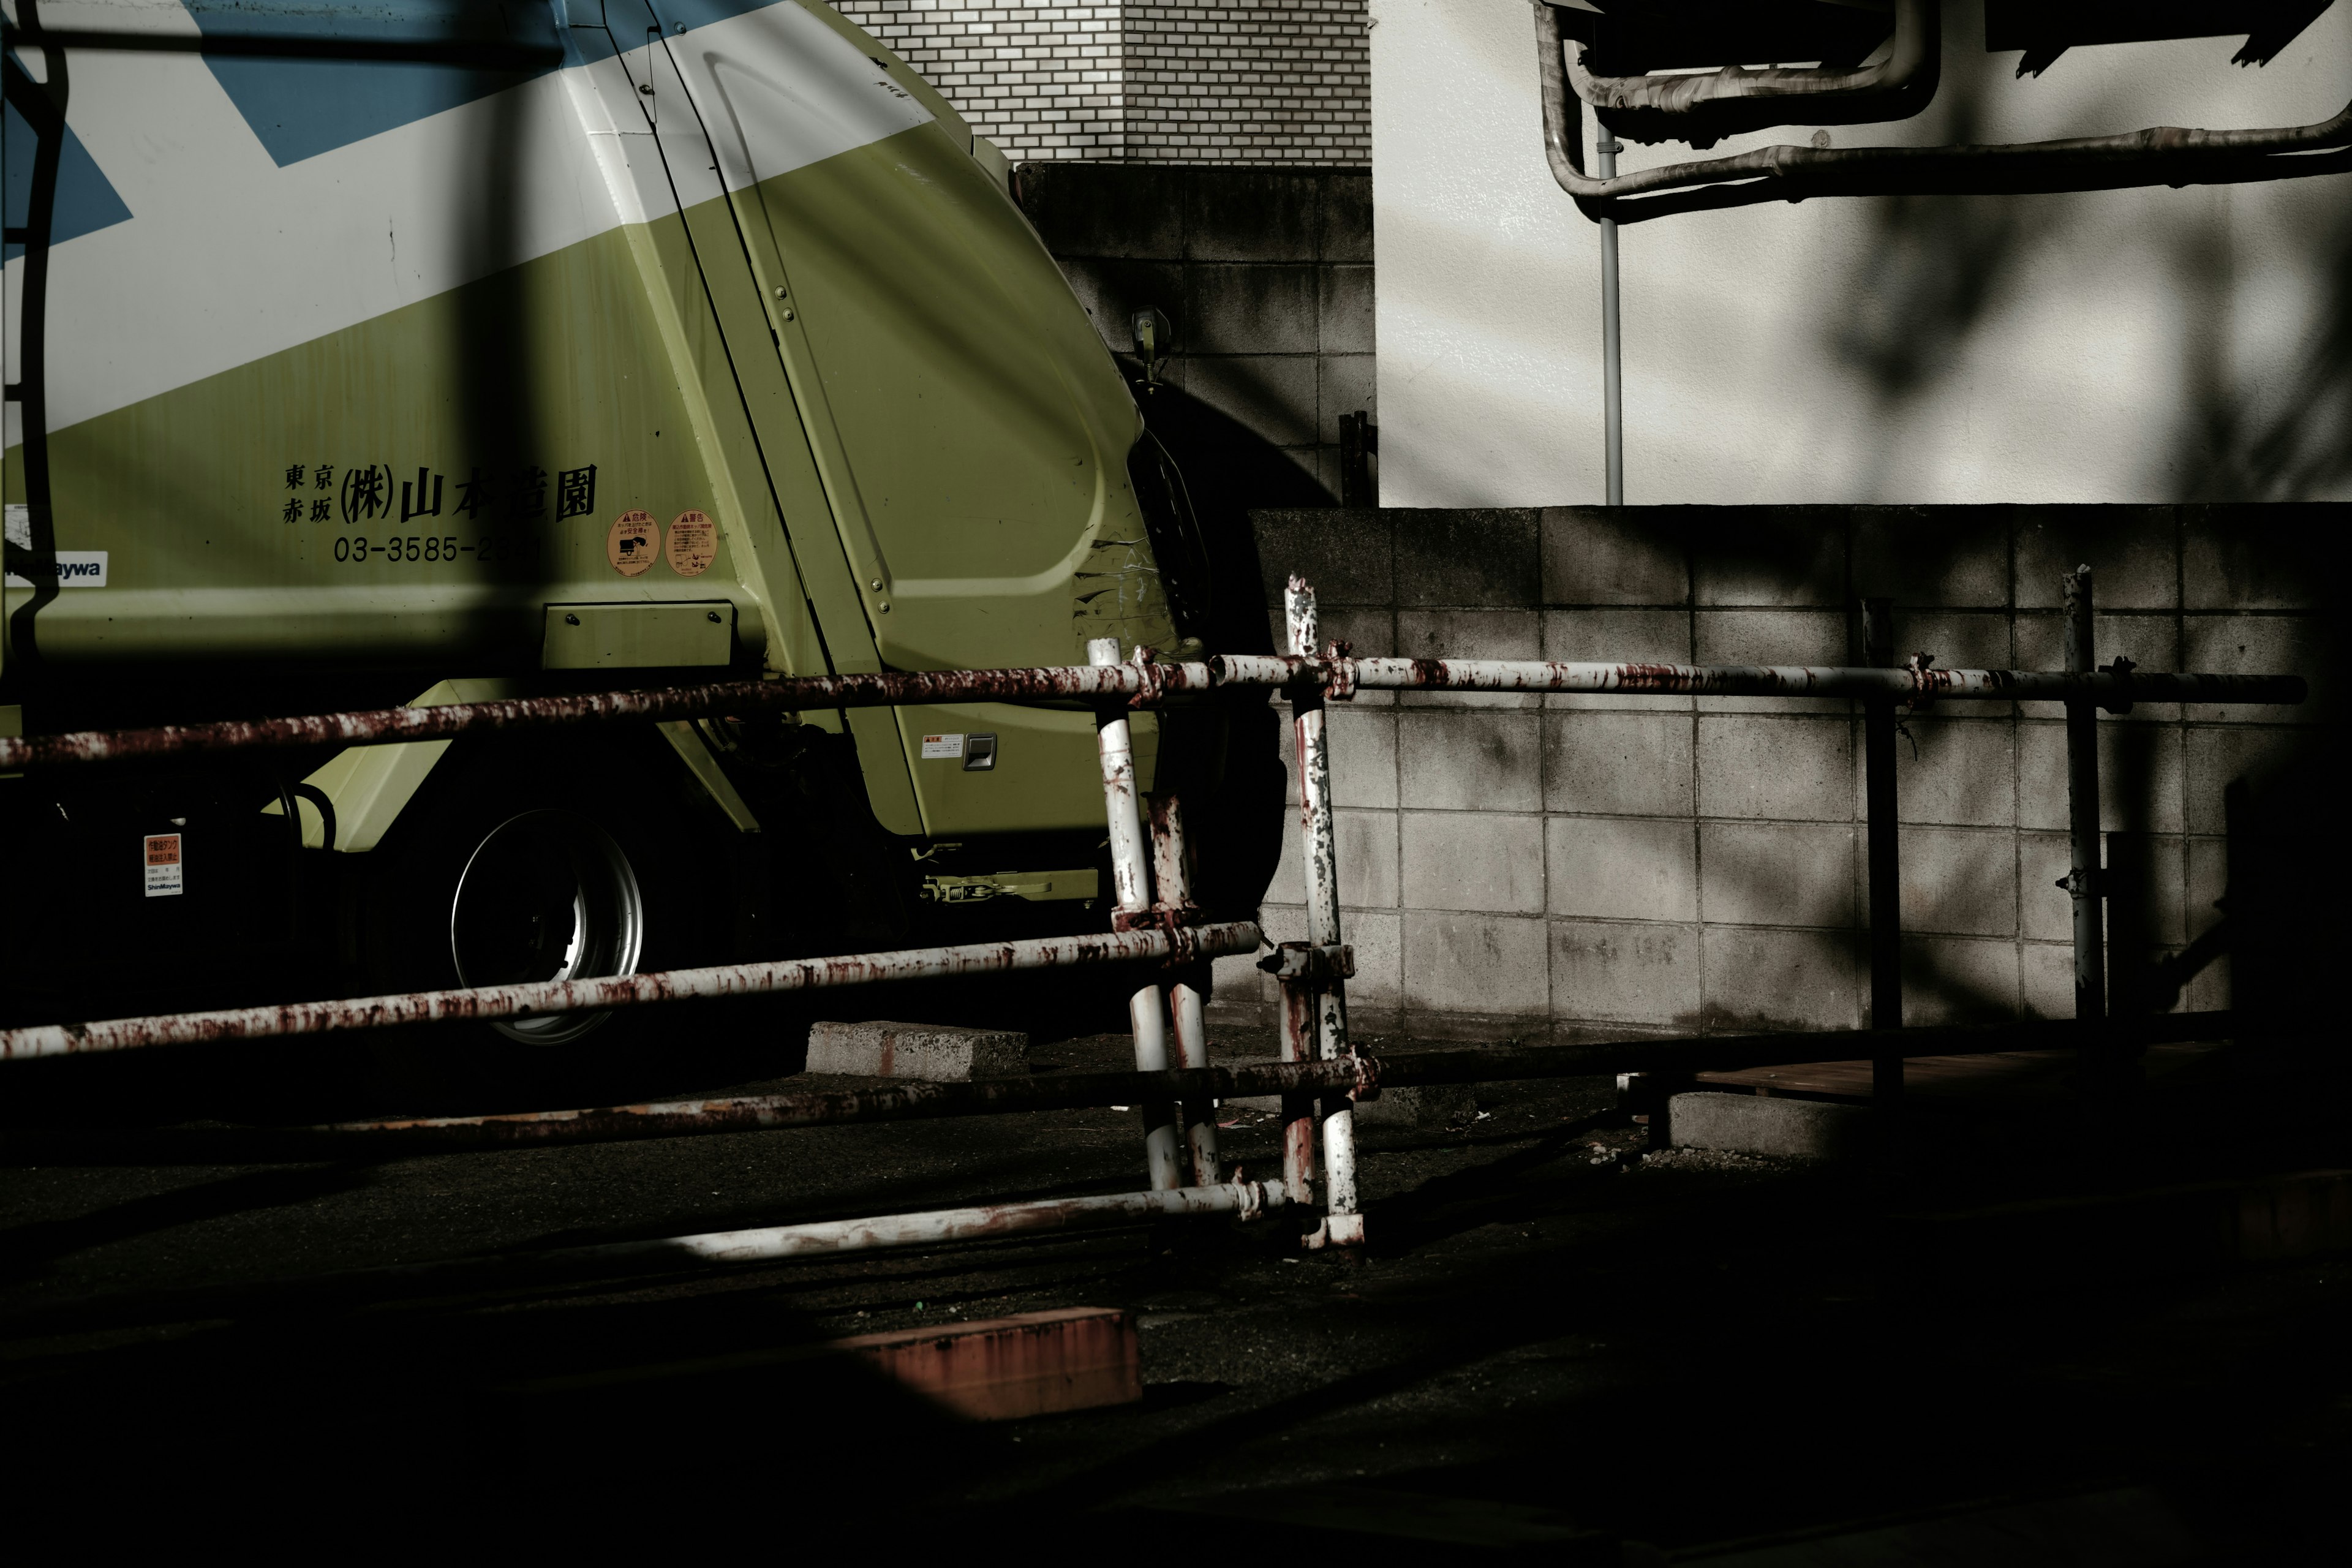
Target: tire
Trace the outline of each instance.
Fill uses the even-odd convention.
[[[350,919],[359,982],[371,994],[646,973],[727,963],[737,956],[739,922],[728,826],[698,811],[696,788],[659,735],[586,731],[552,737],[486,737],[457,743],[361,870]],[[527,1099],[544,1108],[547,1093],[688,1071],[692,1031],[681,1028],[680,1004],[395,1031],[378,1056],[404,1098]]]

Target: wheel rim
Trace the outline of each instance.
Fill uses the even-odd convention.
[[[644,902],[635,873],[619,845],[594,822],[574,812],[539,809],[511,818],[487,835],[470,857],[453,900],[449,930],[451,952],[461,984],[478,986],[634,974],[644,942]],[[553,1045],[577,1038],[604,1021],[604,1012],[549,1015],[495,1022],[492,1026],[510,1037],[531,1044]]]

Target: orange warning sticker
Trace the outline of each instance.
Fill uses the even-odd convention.
[[[635,577],[649,570],[660,550],[660,526],[649,512],[633,510],[621,515],[608,534],[608,559],[614,569],[623,576]]]
[[[716,522],[700,510],[690,510],[680,514],[670,526],[666,553],[671,568],[681,577],[699,576],[713,564],[717,552]]]
[[[183,838],[178,833],[144,837],[144,892],[146,897],[180,896],[184,891]]]

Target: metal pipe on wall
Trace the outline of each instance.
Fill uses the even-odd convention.
[[[2308,697],[2308,683],[2300,676],[2152,672],[2108,668],[2087,673],[1898,667],[1895,668],[1789,666],[1691,666],[1640,662],[1617,663],[1381,658],[1304,659],[1291,655],[1223,655],[1213,657],[1213,685],[1279,686],[1327,675],[1337,689],[1536,691],[1872,700],[1880,698],[1923,706],[1930,700],[2068,701],[2082,698],[2112,710],[2138,700],[2231,704],[2296,704]]]
[[[1622,434],[1622,384],[1620,299],[1620,263],[1618,225],[1612,216],[1600,221],[1602,304],[1602,336],[1606,503],[1613,507],[1624,504]],[[1620,144],[1604,128],[1596,145],[1599,170],[1602,178],[1613,178]]]
[[[1936,93],[1940,76],[1940,0],[1894,0],[1895,19],[1885,58],[1876,63],[1852,67],[1745,68],[1736,63],[1714,71],[1596,76],[1589,69],[1580,48],[1566,53],[1564,68],[1579,99],[1618,120],[1637,141],[1684,140],[1699,148],[1710,145],[1724,136],[1797,121],[1811,124],[1851,123],[1904,119],[1924,109]],[[1609,179],[1614,170],[1603,165],[1600,175]]]
[[[1587,175],[1582,163],[1582,101],[1570,88],[1559,13],[1539,0],[1534,6],[1539,85],[1547,158],[1556,182],[1589,218],[1636,222],[1683,212],[1828,196],[1881,194],[2016,193],[2236,183],[2314,176],[2352,171],[2352,102],[2328,120],[2298,126],[2223,131],[2159,126],[2118,135],[2018,143],[1824,148],[1777,145],[1729,156],[1656,165],[1615,177]]]
[[[2095,1095],[2107,1088],[2108,1065],[2105,1045],[2105,984],[2104,943],[2105,891],[2101,832],[2097,705],[2079,698],[2066,705],[2070,846],[2070,873],[2063,885],[2072,895],[2075,1008],[2082,1086]],[[2095,668],[2093,573],[2085,564],[2063,576],[2065,658],[2069,673],[2086,674]]]
[[[1891,699],[1877,699],[1864,704],[1865,805],[1870,928],[1872,1027],[1880,1031],[1901,1028],[1903,1012],[1895,704]],[[1895,664],[1891,599],[1879,597],[1863,600],[1863,637],[1866,659],[1874,668],[1892,668]],[[1898,1109],[1904,1087],[1903,1057],[1883,1051],[1873,1058],[1873,1101],[1889,1121]]]

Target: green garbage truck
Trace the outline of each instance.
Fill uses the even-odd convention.
[[[174,5],[18,0],[6,43],[5,720],[22,733],[797,674],[1082,664],[1090,637],[1169,649],[1197,639],[1220,578],[1255,595],[1255,569],[1211,549],[1118,365],[1009,195],[1005,160],[902,61],[817,0],[182,0]],[[1092,714],[1080,707],[974,703],[235,756],[7,780],[6,1007],[18,1017],[107,1016],[334,985],[347,992],[625,973],[747,957],[901,945],[926,931],[1099,927],[1103,819]],[[1253,906],[1272,867],[1281,786],[1263,708],[1138,721],[1141,777],[1187,791],[1213,899]],[[536,1045],[573,1039],[598,1020],[561,1016],[499,1026]]]

